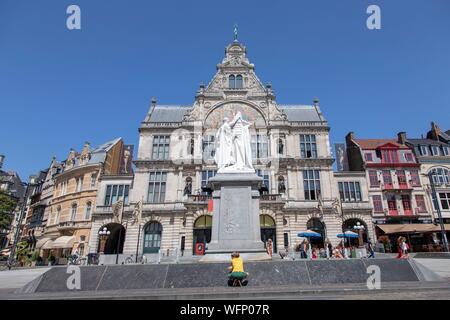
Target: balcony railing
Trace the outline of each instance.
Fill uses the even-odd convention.
[[[188,198],[188,202],[192,202],[196,203],[201,202],[209,202],[207,201],[213,198],[209,195],[202,194],[198,194],[196,195],[189,195]]]
[[[283,200],[281,194],[262,194],[260,197],[260,201],[270,202],[275,201],[273,202],[278,202]]]

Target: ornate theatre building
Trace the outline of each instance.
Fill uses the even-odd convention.
[[[295,247],[301,240],[297,234],[308,229],[319,232],[323,238],[311,241],[320,248],[327,239],[335,246],[340,240],[336,235],[346,229],[350,229],[358,222],[365,227],[364,237],[372,236],[371,206],[369,202],[364,174],[349,172],[334,173],[332,166],[334,161],[329,140],[329,126],[319,107],[317,99],[313,105],[278,105],[271,84],[264,85],[256,75],[254,66],[247,57],[246,47],[236,40],[226,47],[224,59],[217,66],[217,72],[208,85],[200,85],[193,105],[159,105],[154,99],[149,110],[139,129],[139,145],[134,176],[118,176],[104,177],[100,187],[93,219],[90,240],[90,252],[100,252],[106,255],[119,253],[123,255],[180,252],[184,255],[203,255],[211,236],[212,212],[211,190],[207,181],[216,174],[217,168],[214,159],[216,133],[225,116],[231,119],[240,110],[245,120],[253,124],[250,128],[253,166],[263,181],[260,190],[260,206],[261,240],[273,239],[275,250]],[[124,200],[124,210],[120,221],[113,217],[114,201]],[[129,198],[112,191],[121,189],[130,189]],[[135,218],[136,206],[141,208],[141,218]],[[99,231],[105,229],[111,233],[99,237]]]

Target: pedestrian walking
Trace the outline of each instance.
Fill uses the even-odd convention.
[[[272,239],[269,238],[267,242],[266,247],[267,252],[270,256],[272,259],[273,251],[273,244]]]
[[[368,238],[367,247],[367,251],[368,249],[369,254],[368,258],[375,258],[375,252],[373,248],[372,243],[370,238]]]

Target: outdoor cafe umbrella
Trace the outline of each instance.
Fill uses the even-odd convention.
[[[348,239],[351,238],[357,238],[360,236],[356,233],[351,231],[346,231],[343,233],[337,234],[337,237],[340,238]],[[347,250],[348,249],[344,248],[345,254],[347,257]]]
[[[320,238],[322,237],[321,234],[311,230],[306,230],[306,231],[298,233],[298,237],[304,237],[309,239],[310,238]],[[308,254],[309,258],[311,258],[311,245],[309,245]]]

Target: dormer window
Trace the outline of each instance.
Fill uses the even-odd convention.
[[[230,75],[229,78],[229,89],[242,89],[243,87],[243,79],[242,75]]]
[[[365,161],[368,162],[373,162],[373,160],[372,153],[365,153]]]
[[[412,153],[408,153],[410,152],[406,153],[405,154],[405,160],[408,162],[412,162],[414,161]]]
[[[439,147],[437,146],[431,146],[432,154],[434,156],[438,156],[439,154]]]
[[[445,147],[444,145],[443,149],[443,153],[445,156],[449,156],[450,154],[450,147]]]
[[[428,150],[427,146],[420,146],[420,152],[422,156],[427,156],[428,154]]]

